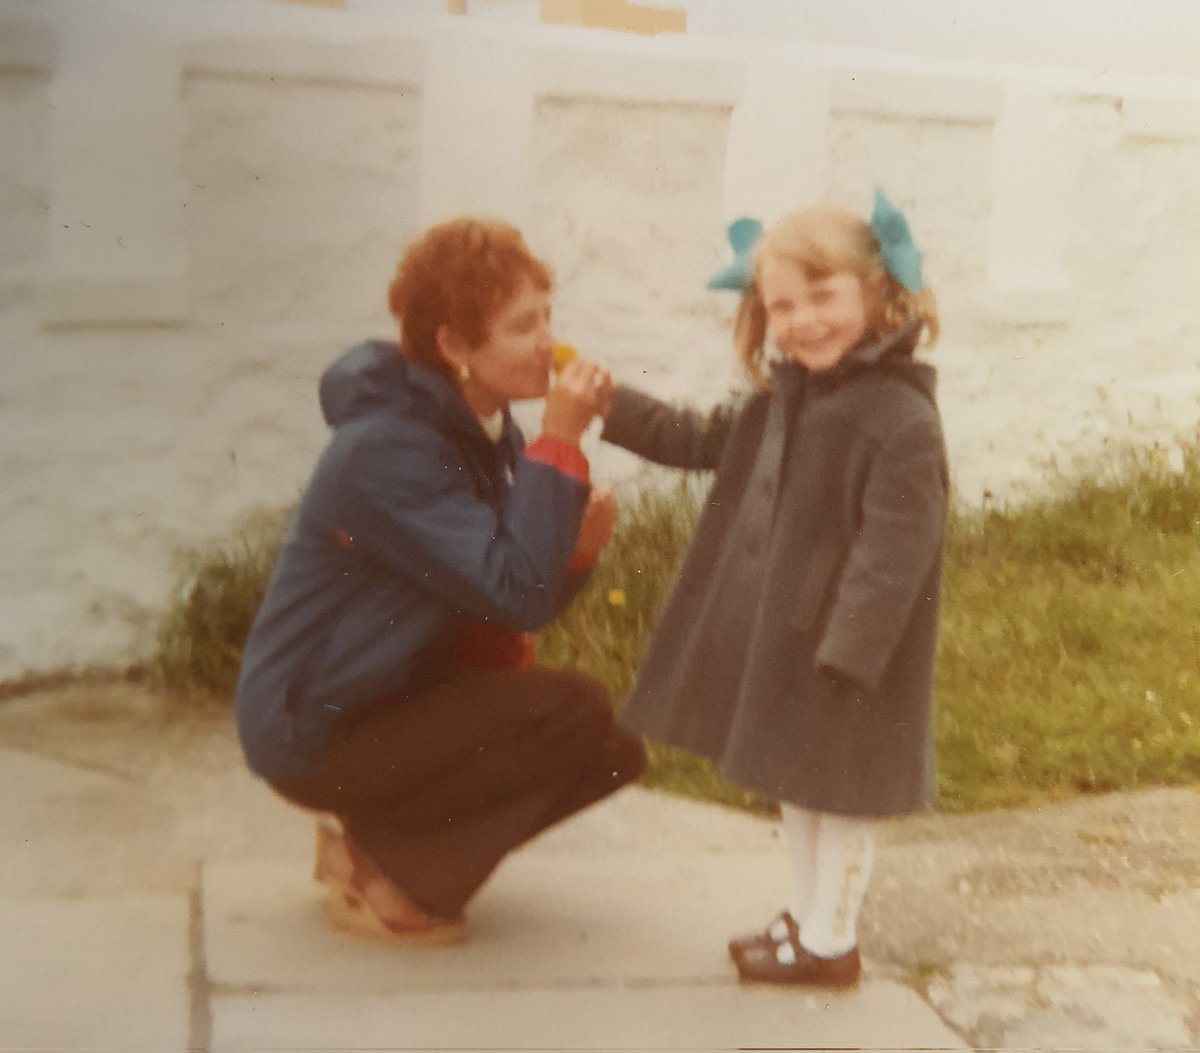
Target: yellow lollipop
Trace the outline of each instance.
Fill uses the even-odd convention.
[[[567,365],[578,357],[578,352],[574,346],[564,343],[557,343],[553,346],[552,353],[552,367],[555,373],[561,372]]]

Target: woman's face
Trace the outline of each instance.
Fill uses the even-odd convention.
[[[865,336],[867,325],[867,306],[861,281],[853,272],[843,270],[824,277],[810,279],[801,268],[789,260],[770,255],[761,262],[758,277],[759,288],[766,311],[768,328],[771,338],[785,356],[815,372],[827,370],[838,364]]]
[[[471,376],[463,382],[464,394],[477,412],[490,413],[513,400],[541,398],[548,392],[553,343],[550,325],[550,294],[526,277],[515,294],[493,315],[484,344],[466,352],[463,357]]]

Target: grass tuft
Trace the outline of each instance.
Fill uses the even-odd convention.
[[[239,672],[243,648],[264,593],[289,514],[282,510],[259,510],[244,517],[228,537],[180,554],[178,570],[179,586],[158,627],[153,672],[169,688],[182,694],[232,699]]]

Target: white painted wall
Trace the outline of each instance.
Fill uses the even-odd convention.
[[[922,53],[885,55],[803,42],[713,40],[702,35],[648,40],[510,22],[210,1],[85,3],[0,1],[0,418],[0,677],[84,662],[118,661],[145,650],[172,579],[172,553],[218,533],[247,508],[293,500],[325,436],[314,393],[318,373],[348,343],[393,331],[383,294],[401,246],[428,222],[468,210],[514,220],[556,268],[558,332],[630,379],[666,396],[713,402],[734,384],[727,330],[733,299],[704,291],[704,279],[724,258],[724,222],[743,211],[771,218],[802,200],[829,199],[864,209],[877,181],[909,211],[941,301],[945,335],[935,352],[959,495],[970,502],[1038,481],[1052,456],[1064,462],[1112,437],[1149,441],[1192,430],[1200,419],[1200,219],[1191,192],[1200,182],[1200,84],[1131,74],[1103,81],[1042,65],[978,68]],[[597,450],[597,475],[628,479],[633,463]]]
[[[1105,88],[1130,76],[1196,78],[1200,51],[1200,7],[1191,0],[901,0],[671,0],[688,11],[688,34],[784,40],[831,48],[874,50],[901,54],[919,62],[957,62],[979,71],[1069,69],[1098,81]]]

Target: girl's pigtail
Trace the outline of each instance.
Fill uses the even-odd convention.
[[[937,310],[936,299],[931,288],[927,286],[914,295],[917,316],[923,321],[924,337],[923,342],[928,345],[935,344],[940,334],[940,323]]]
[[[935,295],[928,286],[914,293],[909,291],[888,275],[883,276],[884,291],[881,304],[874,329],[876,338],[883,338],[916,321],[923,323],[919,339],[914,341],[914,349],[917,342],[929,345],[935,343],[940,333],[940,328]]]
[[[752,282],[744,289],[734,324],[734,341],[739,361],[757,387],[766,388],[769,382],[763,363],[767,329],[766,311],[756,284]]]

